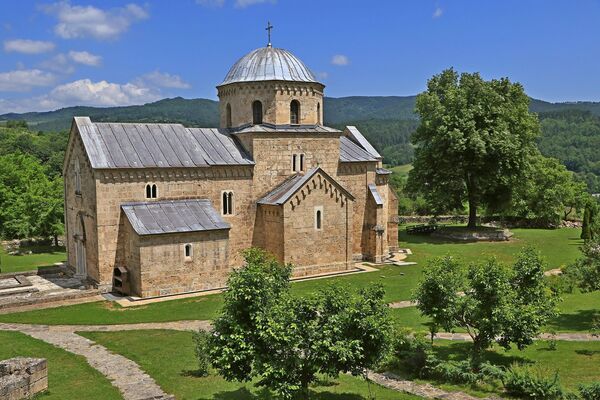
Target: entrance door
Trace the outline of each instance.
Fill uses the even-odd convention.
[[[79,237],[76,241],[76,274],[83,277],[87,276],[86,261],[85,243]]]

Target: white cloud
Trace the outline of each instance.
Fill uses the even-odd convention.
[[[26,54],[38,54],[52,51],[55,47],[54,43],[47,41],[40,41],[25,39],[16,39],[12,40],[8,40],[4,41],[4,50],[7,52],[16,52]]]
[[[224,5],[225,1],[226,0],[196,0],[196,3],[199,5],[207,7],[221,7]]]
[[[103,81],[94,82],[89,79],[82,79],[57,86],[48,93],[40,96],[17,99],[0,99],[0,114],[11,112],[46,111],[70,106],[81,105],[107,107],[140,104],[155,101],[163,97],[159,90],[133,83],[126,83],[122,84]]]
[[[51,58],[44,61],[39,64],[41,68],[61,74],[72,74],[75,70],[68,57],[64,53],[59,53]]]
[[[59,36],[65,39],[69,39],[91,37],[102,40],[107,39],[114,39],[124,32],[127,31],[132,23],[148,18],[149,14],[145,9],[135,4],[128,4],[123,7],[105,10],[90,5],[88,6],[71,5],[69,1],[62,1],[51,5],[41,7],[46,13],[57,16],[58,23],[54,28],[55,33]]]
[[[77,63],[89,66],[99,66],[102,61],[102,57],[97,55],[92,54],[86,51],[69,51],[68,55],[71,60]]]
[[[317,72],[316,74],[319,79],[327,79],[329,76],[330,75],[326,72]]]
[[[442,16],[443,14],[443,10],[440,6],[436,7],[432,16],[433,19],[438,18]]]
[[[167,73],[163,73],[158,70],[145,74],[136,79],[134,82],[135,83],[142,86],[146,86],[160,88],[187,89],[191,87],[191,85],[183,80],[180,76]]]
[[[344,55],[339,54],[333,56],[331,62],[334,65],[340,66],[344,66],[348,65],[350,61],[348,57]]]
[[[52,85],[55,80],[55,76],[51,73],[42,71],[38,69],[31,69],[27,70],[23,69],[24,70],[16,70],[0,73],[0,91],[17,92],[25,92],[30,90],[35,87],[40,87]]]
[[[236,0],[235,3],[235,7],[242,8],[244,8],[250,6],[259,4],[268,3],[274,4],[278,1],[276,0]]]

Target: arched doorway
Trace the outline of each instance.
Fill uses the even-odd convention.
[[[77,218],[77,228],[75,236],[74,234],[75,244],[75,258],[76,276],[85,277],[87,276],[86,249],[85,242],[86,244],[86,236],[85,231],[84,216],[80,213]]]

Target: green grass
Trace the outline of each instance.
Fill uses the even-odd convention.
[[[513,262],[517,253],[525,246],[531,245],[537,248],[545,258],[548,264],[548,269],[559,268],[573,262],[581,254],[579,249],[583,242],[579,237],[580,229],[557,229],[553,230],[537,229],[510,229],[515,234],[510,242],[482,242],[460,243],[418,235],[408,235],[404,228],[400,226],[399,239],[401,247],[409,247],[414,254],[408,257],[408,261],[415,261],[421,264],[426,263],[428,259],[449,254],[457,257],[467,262],[478,262],[494,256],[500,261],[506,263]]]
[[[413,168],[412,164],[407,164],[403,165],[396,166],[389,168],[393,173],[398,175],[402,177],[407,177],[410,170],[414,169]]]
[[[558,371],[562,386],[568,390],[575,391],[579,383],[590,383],[598,380],[600,376],[600,342],[575,342],[557,341],[556,350],[551,350],[547,341],[538,341],[521,351],[514,349],[507,351],[497,346],[485,353],[485,359],[497,365],[510,366],[513,362],[532,364],[536,364],[552,373]],[[470,350],[470,343],[441,340],[435,342],[434,349],[439,359],[446,360],[463,360],[467,358]],[[430,382],[448,390],[462,390],[478,396],[484,396],[494,393],[500,394],[497,386],[490,385],[482,386],[476,386],[448,384],[434,380]],[[410,372],[400,368],[397,372],[405,376],[412,377]]]
[[[267,392],[254,388],[253,383],[242,384],[234,382],[228,382],[213,373],[206,377],[193,376],[197,367],[193,351],[191,332],[163,331],[98,332],[86,332],[82,335],[136,362],[167,392],[175,395],[178,400],[191,399],[197,400],[206,399],[259,399],[268,398]],[[326,379],[311,387],[311,398],[326,400],[356,400],[368,398],[368,390],[366,382],[358,378],[343,375],[334,380]],[[416,397],[403,394],[372,384],[372,391],[377,399],[418,399]]]
[[[0,272],[17,272],[35,270],[39,267],[52,266],[54,263],[66,261],[66,255],[64,247],[59,247],[49,246],[29,246],[20,248],[24,252],[31,251],[33,254],[13,255],[8,255],[1,245],[0,247]]]
[[[493,256],[506,263],[514,261],[515,256],[524,246],[531,244],[537,247],[548,261],[548,268],[554,268],[571,263],[578,257],[580,244],[578,229],[543,230],[539,229],[514,229],[515,239],[509,242],[458,243],[435,239],[424,236],[407,235],[403,231],[400,236],[400,246],[411,248],[414,254],[408,257],[408,261],[416,261],[418,265],[401,267],[391,266],[383,266],[378,271],[332,278],[297,282],[292,284],[292,290],[295,295],[306,296],[323,286],[333,282],[345,284],[350,290],[356,290],[373,282],[378,282],[384,285],[386,292],[385,300],[389,302],[410,299],[412,291],[420,279],[423,267],[431,257],[453,254],[467,262],[475,262]],[[90,303],[58,308],[0,315],[0,322],[13,322],[47,324],[113,324],[169,321],[195,319],[214,319],[223,303],[221,294],[202,297],[162,302],[136,307],[122,308],[114,303],[104,302]],[[558,331],[589,331],[594,310],[600,310],[600,293],[586,294],[574,294],[563,295],[564,302],[559,305],[563,314],[554,320],[548,328]],[[417,329],[427,328],[422,324],[427,321],[420,316],[415,308],[392,310],[392,315],[399,324]]]
[[[0,331],[0,360],[20,356],[46,358],[48,363],[49,390],[35,399],[53,400],[78,399],[103,400],[123,399],[117,389],[112,386],[108,379],[90,366],[83,357],[75,355],[18,332],[12,332]]]

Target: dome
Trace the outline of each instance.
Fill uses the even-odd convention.
[[[268,81],[275,80],[303,82],[314,82],[318,83],[315,76],[304,63],[288,51],[283,49],[275,48],[269,46],[257,49],[247,54],[237,61],[231,68],[220,86],[233,83],[240,82]]]

